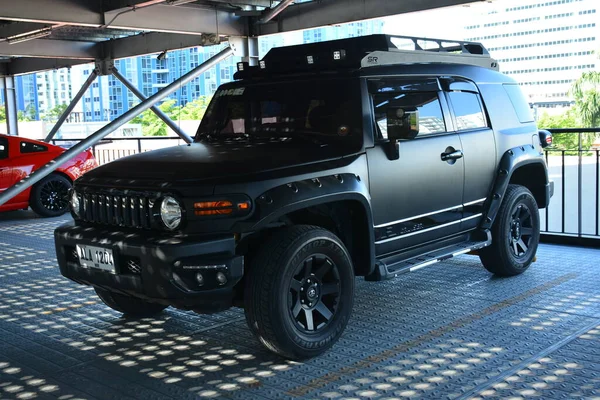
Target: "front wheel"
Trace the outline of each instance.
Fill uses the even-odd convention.
[[[298,360],[313,357],[323,353],[337,341],[346,327],[353,306],[354,286],[354,274],[351,260],[347,250],[339,238],[327,230],[310,226],[293,226],[280,231],[268,240],[251,261],[245,288],[244,301],[246,320],[251,330],[263,345],[272,351],[288,359]]]
[[[540,232],[540,222],[538,206],[534,197],[527,188],[517,185],[509,185],[495,221],[492,227],[492,245],[480,251],[480,258],[485,268],[496,275],[505,276],[512,276],[520,274],[528,268],[534,259],[539,244]]]

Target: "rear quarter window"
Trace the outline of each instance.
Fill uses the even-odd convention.
[[[0,138],[0,160],[3,159],[8,158],[8,140],[3,138]]]
[[[20,144],[20,153],[24,154],[29,153],[35,153],[44,152],[48,150],[48,147],[38,144],[35,143],[22,141]]]
[[[504,84],[503,86],[508,95],[511,102],[519,120],[522,123],[529,123],[534,121],[533,113],[532,113],[528,103],[520,87],[516,84]]]

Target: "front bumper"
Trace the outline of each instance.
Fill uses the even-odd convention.
[[[235,238],[231,236],[213,238],[199,237],[168,237],[145,231],[133,232],[122,232],[115,228],[94,228],[78,226],[71,222],[61,226],[55,230],[55,243],[58,263],[62,275],[78,283],[95,286],[111,291],[137,297],[150,301],[185,309],[192,309],[199,312],[216,312],[232,306],[235,285],[240,281],[243,275],[243,256],[235,255]],[[112,250],[115,268],[114,273],[95,268],[82,267],[75,248],[77,244],[103,248]],[[216,277],[219,272],[223,273],[227,279],[226,283],[219,283]],[[198,273],[202,274],[204,281],[201,286],[195,277]]]

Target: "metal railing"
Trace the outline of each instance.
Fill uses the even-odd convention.
[[[594,135],[600,138],[600,128],[584,128],[580,129],[547,129],[553,134],[556,144],[559,137],[571,137],[570,144],[563,148],[555,146],[545,149],[545,156],[550,177],[555,182],[555,192],[548,208],[540,211],[542,234],[551,235],[600,239],[600,148],[592,148],[586,145],[585,135]],[[105,139],[92,147],[94,154],[101,165],[125,156],[161,148],[184,144],[184,141],[177,137],[137,137],[135,138],[113,138]],[[51,141],[57,144],[75,142],[79,139],[58,139]]]
[[[546,234],[584,238],[600,239],[600,148],[593,145],[594,139],[600,138],[600,128],[579,128],[575,129],[548,129],[554,136],[554,145],[545,150],[545,156],[549,171],[550,179],[554,181],[555,191],[548,208],[541,211],[542,225],[542,232]],[[559,140],[561,138],[570,140]]]
[[[144,152],[172,146],[181,145],[185,143],[181,138],[169,136],[150,136],[148,137],[124,137],[103,139],[91,148],[94,155],[99,164],[102,165],[116,160],[120,158]],[[52,139],[52,143],[60,146],[67,147],[80,141],[82,139]]]

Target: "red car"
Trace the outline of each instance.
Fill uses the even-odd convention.
[[[89,150],[80,154],[60,167],[55,171],[28,189],[22,192],[4,204],[0,205],[0,211],[8,211],[24,209],[31,207],[34,212],[44,217],[55,217],[63,214],[69,210],[69,191],[74,180],[98,165],[91,151]],[[13,136],[9,136],[0,134],[0,192],[5,190],[62,153],[65,149],[45,142]]]

